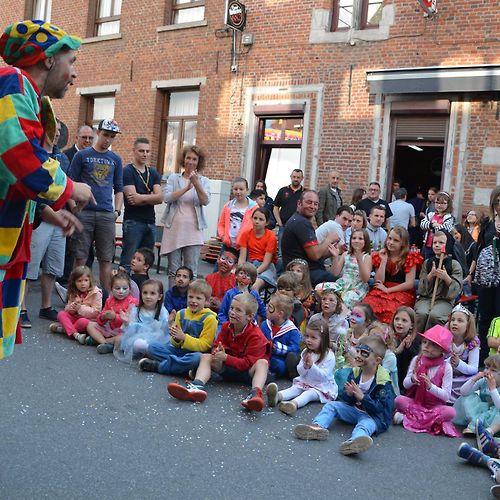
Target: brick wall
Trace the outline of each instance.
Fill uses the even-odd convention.
[[[159,32],[155,29],[164,24],[168,16],[167,0],[123,2],[120,39],[84,44],[78,55],[76,87],[121,84],[121,89],[116,95],[115,117],[125,132],[116,142],[115,151],[128,160],[133,139],[143,135],[151,137],[155,162],[159,151],[161,95],[159,91],[151,88],[151,81],[183,78],[206,77],[206,84],[201,86],[197,140],[208,152],[207,174],[213,178],[230,178],[243,171],[245,151],[245,96],[250,88],[324,85],[320,133],[316,135],[313,120],[309,123],[306,171],[317,161],[317,185],[325,184],[330,167],[335,166],[342,173],[344,190],[349,197],[353,188],[367,181],[373,132],[373,98],[368,91],[365,72],[370,69],[489,64],[499,64],[500,9],[496,0],[439,2],[439,15],[433,18],[425,18],[416,0],[389,0],[383,3],[394,11],[388,39],[370,42],[357,40],[352,43],[309,43],[312,14],[331,7],[331,0],[292,0],[288,1],[246,0],[248,11],[247,33],[255,34],[255,43],[249,50],[238,45],[240,52],[238,73],[231,73],[231,38],[215,34],[217,29],[223,28],[223,1],[206,0],[207,26]],[[499,123],[494,96],[473,97],[470,109],[470,126],[466,146],[463,203],[464,210],[483,199],[474,188],[488,189],[498,183],[499,164],[483,162],[485,148],[500,148]],[[89,36],[92,16],[88,2],[83,0],[53,0],[52,21],[70,32],[84,37]],[[65,100],[56,103],[56,109],[73,134],[83,114],[84,99],[71,90]],[[0,19],[2,26],[24,17],[24,8],[19,0],[1,0]],[[309,98],[311,118],[316,115],[316,94],[281,91],[274,94],[259,94],[254,101]],[[313,140],[319,143],[319,157],[314,160],[312,148]],[[352,85],[349,89],[349,76],[352,64]],[[380,136],[378,158],[382,156]]]

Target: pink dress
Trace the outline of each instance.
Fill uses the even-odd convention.
[[[198,245],[203,245],[203,231],[198,228],[197,217],[194,204],[196,193],[194,186],[181,196],[177,201],[177,210],[174,216],[171,227],[164,229],[162,239],[160,253],[164,255],[184,247]],[[188,181],[181,177],[180,181],[181,187],[185,187]]]

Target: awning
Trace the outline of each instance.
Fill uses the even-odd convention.
[[[393,94],[440,93],[471,92],[485,92],[500,91],[500,65],[480,65],[476,66],[438,67],[430,67],[372,70],[367,72],[367,81],[370,87],[370,93]]]

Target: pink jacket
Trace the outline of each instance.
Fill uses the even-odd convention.
[[[72,304],[77,304],[78,306],[76,315],[88,319],[95,319],[98,315],[102,308],[102,292],[97,286],[85,294],[78,294],[78,296],[74,296],[68,297],[68,302],[65,308],[65,310],[74,315],[74,313],[71,309]]]
[[[235,204],[235,198],[225,204],[221,212],[218,223],[217,232],[217,236],[222,239],[224,245],[230,247],[232,246],[231,240],[229,235],[231,207]],[[256,202],[247,197],[249,203],[243,218],[238,235],[236,246],[239,247],[238,239],[240,234],[245,230],[253,228],[251,218],[253,213],[258,206]]]

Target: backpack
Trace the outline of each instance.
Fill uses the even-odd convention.
[[[493,243],[481,250],[477,259],[475,275],[475,281],[480,287],[487,288],[497,287],[500,283],[500,264],[498,250],[498,237],[493,237]]]

